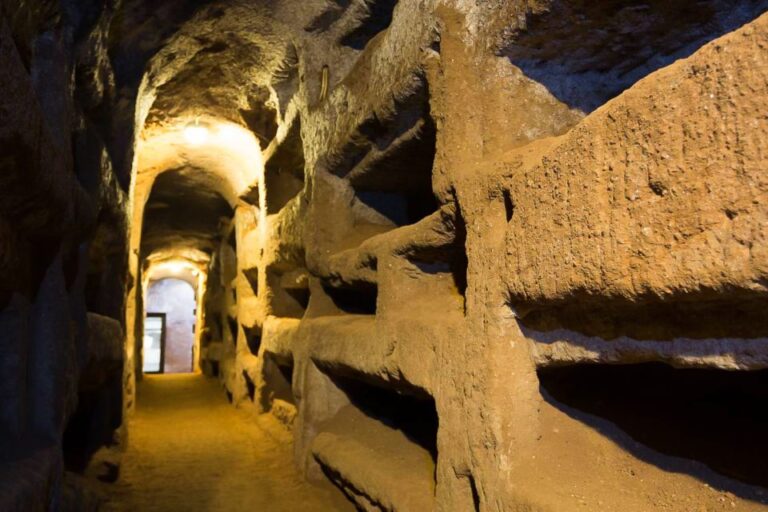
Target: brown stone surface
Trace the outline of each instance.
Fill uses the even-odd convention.
[[[369,511],[767,510],[768,502],[764,404],[768,387],[768,209],[766,138],[768,131],[768,2],[762,0],[584,1],[354,0],[18,2],[0,0],[0,329],[0,496],[0,510],[97,509],[105,492],[112,508],[338,510],[354,506]],[[217,379],[224,392],[200,376],[141,382],[143,319],[155,299],[150,284],[172,276],[197,286],[193,368]]]

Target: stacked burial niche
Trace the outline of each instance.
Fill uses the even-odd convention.
[[[47,503],[55,501],[62,466],[79,473],[120,423],[123,293],[125,196],[108,161],[119,152],[99,139],[134,115],[127,101],[111,112],[112,95],[132,95],[125,74],[144,67],[136,55],[171,41],[179,46],[160,53],[160,73],[140,82],[154,85],[177,73],[162,92],[160,123],[187,107],[172,92],[197,77],[211,87],[195,99],[228,110],[226,89],[243,91],[235,112],[256,132],[265,89],[245,87],[263,59],[274,74],[269,82],[280,129],[267,148],[263,182],[249,185],[264,196],[225,199],[217,181],[191,165],[170,169],[158,176],[146,205],[139,259],[148,265],[184,253],[209,264],[204,304],[203,370],[222,379],[230,401],[281,417],[294,434],[296,463],[308,478],[327,478],[363,510],[689,510],[764,510],[768,503],[766,263],[765,237],[766,30],[766,0],[458,2],[451,6],[389,0],[276,1],[263,13],[257,3],[236,3],[240,10],[185,1],[163,7],[193,21],[182,29],[140,1],[124,3],[135,14],[115,16],[124,30],[108,31],[93,9],[86,16],[68,1],[66,14],[79,27],[60,31],[3,3],[0,59],[6,72],[0,128],[1,158],[0,240],[10,256],[2,280],[0,322],[4,329],[0,394],[3,398],[0,509],[4,509],[6,480]],[[50,90],[55,78],[89,88],[81,94]],[[287,50],[281,64],[263,43]],[[129,24],[146,11],[148,20],[139,30]],[[84,46],[69,56],[69,36]],[[123,52],[131,65],[108,65]],[[250,30],[253,17],[272,32]],[[150,299],[142,308],[160,315]]]

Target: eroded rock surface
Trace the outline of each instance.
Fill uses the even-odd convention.
[[[4,343],[0,361],[0,431],[3,435],[2,503],[12,510],[56,508],[63,469],[82,472],[90,456],[137,405],[133,388],[142,375],[144,298],[152,282],[173,277],[188,281],[198,293],[193,367],[221,382],[223,398],[280,428],[294,466],[307,481],[332,482],[360,509],[393,511],[612,510],[768,510],[764,400],[768,382],[768,195],[766,139],[768,132],[768,4],[765,0],[652,2],[559,0],[472,2],[463,0],[83,1],[1,2],[0,58],[6,79],[0,82],[0,322]]]

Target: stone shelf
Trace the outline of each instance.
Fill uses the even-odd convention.
[[[414,224],[397,228],[371,237],[361,243],[358,247],[337,252],[326,259],[320,270],[321,274],[341,283],[355,281],[373,283],[377,283],[376,272],[378,258],[383,255],[412,256],[419,254],[432,253],[436,255],[450,251],[455,241],[455,232],[453,228],[454,216],[454,206],[449,204],[442,207],[437,211]]]
[[[312,454],[336,484],[361,507],[373,504],[387,511],[434,511],[435,474],[435,462],[429,451],[411,440],[402,432],[366,415],[353,406],[346,406],[330,421],[312,443]]]
[[[715,338],[703,339],[677,338],[670,340],[639,340],[623,336],[612,340],[586,335],[563,329],[546,332],[535,332],[524,328],[523,332],[531,343],[534,361],[538,367],[560,366],[590,363],[601,364],[631,364],[653,362],[660,362],[683,368],[708,368],[726,370],[759,370],[768,368],[768,338],[745,339],[737,338]]]

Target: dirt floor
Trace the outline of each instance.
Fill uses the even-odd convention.
[[[348,511],[355,510],[336,488],[315,486],[302,481],[292,463],[291,436],[270,416],[265,415],[256,419],[228,404],[225,394],[215,380],[192,374],[146,376],[138,391],[138,407],[131,421],[129,446],[122,459],[120,475],[106,509],[112,511],[206,511],[267,510],[271,512],[288,511]]]

